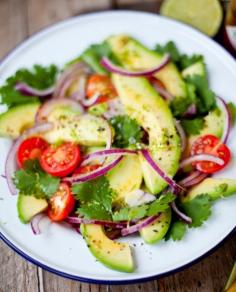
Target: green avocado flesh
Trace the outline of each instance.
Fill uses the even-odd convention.
[[[134,266],[132,255],[130,247],[127,243],[120,243],[109,239],[105,234],[102,226],[93,224],[81,224],[81,231],[84,238],[92,254],[102,263],[109,268],[123,272],[133,272],[135,267]]]
[[[126,35],[120,35],[116,36],[112,36],[107,39],[107,42],[111,48],[115,56],[121,64],[123,66],[128,69],[133,70],[148,69],[153,68],[161,63],[163,56],[146,48],[142,44],[130,37]],[[185,98],[187,96],[186,85],[176,67],[173,63],[169,63],[160,71],[155,74],[155,77],[159,79],[164,85],[168,92],[170,92],[174,96],[181,97]]]
[[[160,241],[164,237],[168,230],[170,225],[171,219],[171,210],[169,209],[162,213],[161,213],[159,217],[153,223],[148,226],[141,229],[140,232],[141,237],[144,239],[145,243],[152,244],[154,244]]]
[[[34,125],[35,119],[36,114],[40,106],[40,103],[36,102],[32,103],[16,106],[10,109],[6,112],[0,115],[0,136],[5,137],[9,137],[14,139],[21,135],[26,129],[31,127]]]
[[[128,156],[125,156],[118,165],[113,168],[106,176],[109,181],[111,188],[115,190],[117,195],[115,199],[117,203],[122,203],[126,195],[127,194],[135,190],[140,188],[142,181],[142,171],[139,159],[137,155],[132,155]]]
[[[32,196],[29,196],[20,194],[18,197],[17,205],[18,215],[22,223],[28,223],[35,215],[44,211],[48,206],[48,204],[46,200],[44,199],[38,199]]]
[[[199,195],[206,194],[208,194],[212,200],[214,200],[236,194],[236,179],[216,178],[208,178],[203,181],[197,185],[191,188],[186,195],[181,196],[181,201],[184,202],[189,201],[193,199]]]
[[[73,111],[68,109],[65,111],[63,110],[60,114],[52,112],[48,117],[48,121],[54,123],[54,128],[50,131],[44,134],[44,138],[50,143],[57,143],[63,141],[74,142],[84,146],[101,146],[106,145],[107,141],[108,133],[110,130],[107,125],[107,122],[103,118],[87,114],[85,115],[79,115]]]
[[[113,74],[112,78],[115,87],[128,115],[137,121],[137,123],[145,129],[149,135],[149,144],[148,149],[153,159],[156,163],[165,173],[171,177],[174,176],[178,169],[181,152],[180,140],[175,128],[174,121],[170,110],[167,104],[156,92],[145,78],[133,78],[121,76],[122,75]],[[167,185],[167,184],[151,167],[141,155],[139,156],[146,186],[151,193],[156,194],[162,191]]]

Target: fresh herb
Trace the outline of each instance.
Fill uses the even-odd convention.
[[[164,55],[165,53],[169,53],[173,62],[178,63],[180,59],[181,56],[178,49],[173,41],[169,41],[164,45],[159,45],[161,44],[156,45],[155,49],[154,50],[160,54]]]
[[[187,230],[187,224],[181,221],[177,220],[172,223],[165,237],[165,240],[169,240],[171,237],[174,241],[178,241],[181,240],[184,236]]]
[[[186,80],[187,80],[187,82],[194,85],[196,89],[196,93],[197,99],[196,104],[198,109],[198,113],[203,114],[207,113],[216,106],[216,101],[215,94],[210,90],[208,82],[206,78],[202,76],[198,75],[193,75],[195,76],[188,76]]]
[[[192,224],[190,224],[190,227],[198,227],[202,225],[204,221],[208,219],[211,214],[211,204],[212,206],[211,200],[208,194],[202,194],[189,201],[182,203],[181,202],[181,207],[186,214],[187,215],[192,218]]]
[[[121,148],[125,148],[130,146],[134,146],[141,142],[141,139],[143,135],[142,129],[141,128],[134,119],[129,118],[129,117],[125,115],[123,116],[117,116],[111,119],[110,122],[113,127],[115,131],[114,144],[114,146]]]
[[[188,135],[196,135],[200,134],[200,132],[204,127],[204,119],[200,118],[194,118],[196,119],[189,120],[185,119],[181,120],[181,124],[183,128]]]
[[[102,177],[84,183],[78,184],[73,185],[72,190],[80,204],[80,206],[78,209],[78,213],[83,216],[87,219],[91,219],[110,220],[112,212],[112,200],[115,196],[115,192],[111,188],[109,182],[106,177],[102,176]]]
[[[167,193],[163,195],[162,195],[156,200],[150,204],[146,204],[134,207],[126,207],[121,209],[113,214],[113,220],[116,221],[128,221],[136,219],[140,219],[148,216],[152,216],[158,214],[159,212],[163,212],[169,208],[169,204],[175,199],[175,196],[171,193]]]
[[[187,110],[189,106],[190,106],[192,102],[191,101],[188,97],[186,98],[179,97],[175,97],[171,103],[170,106],[172,113],[175,117],[179,117],[183,115]]]
[[[107,74],[107,73],[106,69],[102,66],[100,62],[102,57],[107,57],[113,61],[113,62],[117,63],[117,61],[113,54],[111,49],[107,42],[104,42],[100,44],[94,44],[92,45],[83,52],[80,58],[88,64],[95,72],[103,74]]]
[[[28,96],[23,94],[19,92],[14,89],[17,82],[23,82],[35,88],[39,89],[43,89],[47,88],[51,86],[55,83],[56,76],[58,71],[57,67],[55,65],[51,65],[47,67],[45,67],[38,65],[34,65],[34,67],[30,70],[24,68],[19,70],[12,76],[7,79],[5,83],[0,89],[1,103],[5,104],[9,107],[12,107],[16,105],[23,104],[30,102],[36,101],[39,99],[36,97]]]
[[[37,198],[50,198],[57,190],[61,179],[52,176],[49,174],[44,172],[40,166],[38,160],[27,160],[24,165],[24,168],[16,171],[13,179],[15,185],[19,191],[21,193],[25,195],[31,195]]]
[[[199,61],[202,61],[203,63],[203,56],[201,55],[196,55],[196,54],[189,56],[185,54],[181,54],[173,41],[169,41],[164,45],[159,45],[159,44],[155,47],[155,51],[159,53],[160,54],[164,55],[165,53],[169,53],[171,57],[171,59],[181,71],[186,68],[190,66]]]
[[[228,108],[230,112],[232,123],[232,124],[236,123],[236,105],[234,103],[230,102],[228,104]]]

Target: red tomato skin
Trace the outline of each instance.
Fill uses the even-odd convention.
[[[118,96],[114,86],[113,85],[110,78],[106,75],[98,74],[92,74],[88,80],[86,92],[86,96],[89,98],[91,98],[94,94],[98,93],[101,95],[100,96],[97,101],[96,104],[106,102]]]
[[[45,172],[57,177],[64,177],[68,175],[74,171],[80,162],[81,158],[80,153],[80,147],[75,144],[68,142],[66,142],[58,147],[54,148],[56,147],[51,146],[46,149],[42,154],[40,158],[40,163]]]
[[[165,90],[166,90],[166,88],[164,84],[158,79],[152,76],[148,78],[149,81],[154,88],[155,88],[155,86],[159,87]]]
[[[91,165],[81,166],[76,169],[73,174],[74,175],[81,174],[85,174],[93,171],[100,167],[102,165],[96,164],[95,165]]]
[[[40,137],[31,137],[26,139],[20,144],[20,145],[17,152],[17,162],[20,168],[23,168],[24,164],[25,160],[40,158],[41,155],[44,150],[48,148],[49,144],[43,139]]]
[[[213,135],[206,135],[198,138],[193,144],[191,150],[191,155],[208,154],[216,156],[220,158],[224,161],[224,165],[219,165],[213,162],[201,161],[203,162],[197,162],[192,165],[196,167],[196,169],[204,173],[210,173],[208,174],[214,173],[221,170],[222,169],[227,165],[231,158],[231,154],[229,149],[226,145],[221,142],[219,138],[218,138]]]
[[[61,221],[68,217],[68,216],[73,210],[76,202],[74,196],[73,196],[69,186],[65,183],[61,183],[59,187],[59,190],[51,197],[49,207],[47,212],[48,216],[51,220],[56,222]]]

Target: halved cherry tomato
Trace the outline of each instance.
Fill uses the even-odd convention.
[[[70,214],[73,209],[75,205],[75,199],[71,192],[70,187],[65,183],[60,183],[59,188],[55,194],[50,198],[49,205],[48,214],[49,218],[53,221],[61,221],[65,219]]]
[[[88,80],[86,94],[87,97],[90,98],[96,94],[100,94],[100,96],[96,103],[98,103],[107,102],[107,101],[116,97],[117,97],[117,93],[112,83],[110,78],[108,76],[99,74],[92,74]]]
[[[39,158],[44,150],[48,147],[48,143],[43,139],[39,137],[32,137],[23,141],[20,145],[18,149],[17,155],[17,159],[18,165],[22,168],[26,160]]]
[[[166,89],[163,83],[158,79],[152,76],[148,78],[153,87],[155,88],[155,86],[159,87],[165,90],[166,90]]]
[[[73,172],[78,165],[80,161],[80,148],[76,145],[72,143],[67,142],[57,147],[49,146],[42,154],[40,158],[40,163],[43,169],[48,173],[49,173],[54,176],[63,177]]]
[[[215,164],[217,163],[204,161],[193,163],[197,170],[198,170],[205,173],[214,173],[222,169],[226,166],[229,161],[231,157],[231,154],[229,148],[224,144],[220,141],[220,139],[212,135],[204,135],[206,136],[199,137],[193,144],[191,150],[191,155],[208,154],[216,156],[220,158],[224,161],[224,165]]]
[[[96,164],[94,165],[88,165],[79,167],[74,171],[73,175],[82,174],[88,173],[93,171],[100,167],[102,165]]]

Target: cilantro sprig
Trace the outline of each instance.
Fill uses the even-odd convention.
[[[143,132],[141,128],[134,119],[132,119],[129,117],[125,115],[121,116],[117,116],[111,119],[110,122],[113,127],[115,131],[114,142],[114,146],[121,148],[126,148],[130,146],[136,147],[137,144],[140,143],[143,135]]]
[[[181,120],[181,124],[185,131],[188,135],[196,135],[200,134],[200,131],[204,128],[205,122],[204,124],[204,119],[200,118],[194,118],[196,119],[189,120],[185,119]]]
[[[24,165],[24,168],[19,170],[15,172],[13,179],[15,185],[19,192],[25,195],[31,195],[37,198],[44,198],[49,199],[57,190],[61,179],[52,176],[49,174],[44,172],[40,166],[38,160],[27,160]]]
[[[89,219],[111,220],[112,216],[112,201],[116,194],[113,189],[111,189],[109,182],[106,177],[103,176],[98,178],[84,183],[78,184],[73,185],[72,190],[73,194],[75,194],[76,198],[79,202],[79,207],[77,211],[80,215],[84,216],[84,218]]]
[[[135,207],[126,207],[121,209],[113,214],[113,220],[116,221],[128,221],[136,219],[140,219],[148,216],[152,216],[164,211],[168,209],[171,202],[175,200],[176,197],[171,193],[167,193],[160,196],[160,197],[150,204],[146,204]]]
[[[53,85],[55,81],[58,69],[55,65],[51,65],[47,67],[44,67],[40,65],[34,65],[34,67],[30,70],[24,68],[19,70],[12,76],[7,79],[4,85],[0,88],[1,104],[6,104],[9,108],[14,106],[31,102],[38,101],[37,97],[28,96],[23,94],[16,90],[15,91],[15,86],[17,82],[23,82],[35,88],[40,89],[44,89],[49,87]]]

